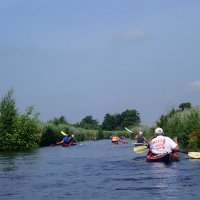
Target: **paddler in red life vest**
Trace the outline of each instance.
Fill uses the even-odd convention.
[[[138,142],[138,145],[144,144],[145,142],[148,143],[148,141],[144,136],[142,131],[138,131],[140,132],[135,136],[134,140],[135,139],[137,140],[136,147]]]
[[[114,135],[110,138],[112,139],[112,143],[116,143],[116,145],[119,141],[119,137],[115,135]]]
[[[152,139],[149,144],[150,151],[153,155],[169,153],[174,152],[179,150],[179,147],[177,143],[177,139],[175,137],[173,140],[170,138],[166,136],[164,136],[164,133],[162,128],[156,128],[154,134],[155,132],[155,138]]]

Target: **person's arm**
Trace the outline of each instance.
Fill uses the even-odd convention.
[[[62,140],[62,141],[55,143],[57,144],[61,144],[65,141]]]
[[[136,135],[134,139],[138,139],[138,135]]]
[[[146,143],[150,143],[149,142],[144,136],[144,140]]]
[[[173,141],[177,144],[175,148],[172,148],[173,151],[179,151],[179,147],[178,143],[177,138],[173,138]]]

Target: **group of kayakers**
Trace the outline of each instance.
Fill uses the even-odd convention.
[[[148,141],[144,136],[141,130],[135,137],[134,139],[138,140],[137,141],[135,144],[135,146],[144,145],[144,143],[149,150],[147,156],[147,160],[150,161],[156,161],[157,158],[160,158],[160,155],[167,155],[167,156],[180,150],[176,138],[172,139],[171,138],[164,135],[164,132],[162,128],[159,127],[155,129],[154,133],[154,137]],[[63,134],[66,136],[59,142],[57,142],[58,145],[62,145],[64,147],[75,145],[78,143],[74,135],[74,134],[69,135],[67,134]],[[120,141],[124,143],[124,137],[120,137],[116,135],[112,135],[111,137],[112,143],[118,144]],[[128,142],[126,141],[125,141],[126,143]]]
[[[136,135],[134,139],[138,142],[135,143],[135,146],[139,146],[143,144],[144,148],[149,149],[147,155],[147,161],[152,161],[169,160],[170,155],[171,156],[174,156],[174,158],[178,158],[179,157],[177,153],[175,152],[179,151],[179,146],[176,138],[172,139],[169,137],[165,136],[164,132],[162,128],[159,127],[155,129],[154,133],[154,137],[152,138],[148,141],[144,136],[142,131],[139,131],[137,135]],[[119,140],[120,142],[120,137],[116,135],[112,135],[111,137],[112,143],[118,144]]]
[[[146,139],[141,131],[136,135],[134,139],[138,140],[137,141],[135,144],[141,145],[146,144],[152,153],[155,154],[171,153],[173,151],[178,151],[179,149],[179,147],[177,143],[177,139],[176,138],[172,139],[171,138],[164,135],[164,133],[163,129],[158,127],[158,128],[155,129],[154,133],[154,137],[149,140],[149,141]]]

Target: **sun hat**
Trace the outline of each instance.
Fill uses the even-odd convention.
[[[163,134],[163,129],[161,128],[156,128],[154,133],[157,134]]]

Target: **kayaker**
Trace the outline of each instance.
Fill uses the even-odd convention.
[[[119,140],[119,137],[115,135],[114,134],[111,138],[113,144],[114,143],[118,144]]]
[[[144,144],[144,142],[148,143],[148,141],[144,136],[142,131],[139,131],[139,132],[135,137],[134,139],[136,139],[138,144]]]
[[[173,140],[170,138],[166,136],[164,136],[164,132],[162,128],[156,128],[154,134],[155,132],[155,138],[154,138],[150,141],[149,146],[150,150],[149,153],[152,153],[154,155],[160,154],[164,154],[178,151],[179,149],[179,147],[177,143],[177,139],[175,137]]]
[[[69,142],[73,145],[77,144],[78,143],[73,133],[71,136],[71,142]]]
[[[68,134],[66,134],[66,136],[62,139],[63,140],[59,142],[56,144],[61,144],[65,146],[66,145],[70,145],[72,138],[68,136]]]

